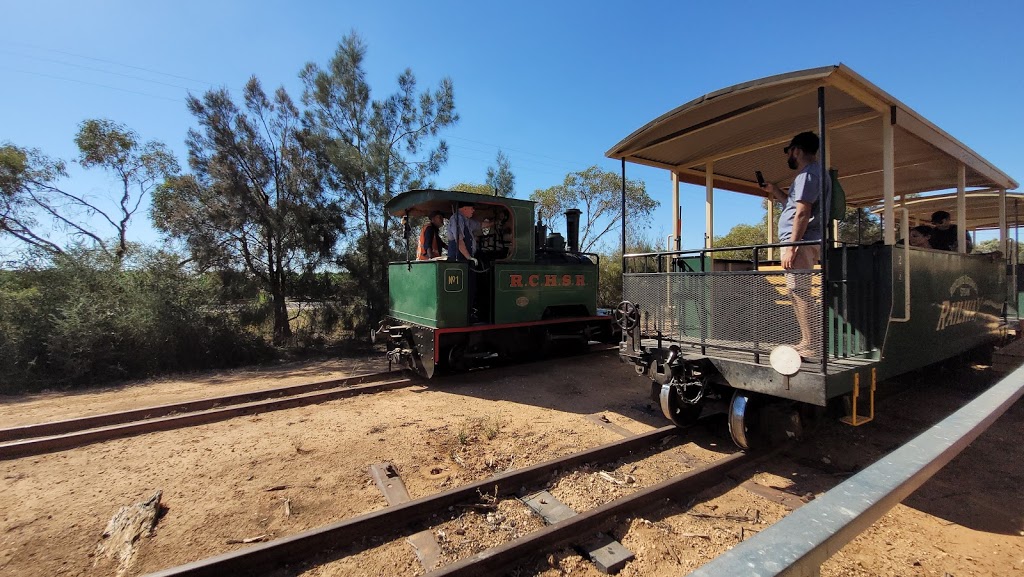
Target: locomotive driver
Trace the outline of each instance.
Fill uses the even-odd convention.
[[[448,261],[471,262],[468,273],[466,286],[468,291],[469,324],[478,324],[477,311],[475,307],[476,299],[476,272],[472,269],[479,266],[479,261],[475,256],[477,248],[476,235],[480,228],[480,223],[474,220],[475,206],[471,203],[461,202],[449,221],[447,230],[448,246]]]
[[[784,148],[789,168],[798,171],[787,194],[771,183],[765,183],[762,188],[767,192],[770,200],[784,204],[778,223],[779,243],[809,241],[821,241],[823,232],[819,206],[823,183],[825,200],[831,197],[831,180],[824,177],[816,155],[819,148],[819,137],[812,132],[802,132],[793,137],[789,146]],[[816,356],[816,348],[821,346],[820,322],[812,322],[809,315],[809,308],[812,301],[811,288],[811,274],[786,274],[786,285],[790,293],[801,335],[800,342],[794,346],[803,358]],[[786,246],[781,249],[781,264],[786,271],[810,271],[820,260],[820,244],[813,245]]]

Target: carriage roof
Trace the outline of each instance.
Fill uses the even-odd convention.
[[[992,188],[966,192],[966,219],[963,226],[968,230],[999,230],[999,191]],[[951,213],[956,210],[952,208],[956,203],[956,192],[909,198],[901,206],[907,209],[910,222],[929,223],[933,212],[943,210]],[[1024,192],[1007,192],[1005,196],[1005,213],[1009,227],[1024,224]],[[883,210],[879,205],[870,211],[875,214],[882,214]],[[954,214],[954,221],[960,221]]]
[[[394,197],[385,204],[385,211],[394,216],[424,217],[436,210],[440,211],[445,217],[450,217],[459,203],[472,203],[478,205],[500,205],[512,208],[526,208],[532,212],[535,202],[531,201],[498,196],[456,191],[429,189],[417,189],[404,192]]]
[[[660,116],[625,138],[606,153],[608,157],[671,170],[684,182],[705,185],[707,165],[712,162],[715,188],[764,197],[753,176],[760,169],[769,181],[781,181],[790,175],[781,159],[782,149],[798,131],[818,130],[817,89],[824,86],[827,115],[827,148],[829,165],[837,168],[849,206],[872,206],[883,200],[883,118],[894,126],[896,196],[957,188],[959,165],[965,166],[966,186],[999,189],[1013,189],[1019,184],[984,158],[846,66],[841,64],[777,75],[740,84],[709,93]]]

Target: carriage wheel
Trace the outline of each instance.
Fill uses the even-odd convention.
[[[742,449],[747,450],[758,445],[759,425],[759,416],[757,403],[751,393],[741,390],[736,390],[729,405],[728,424],[731,437],[735,444]]]
[[[662,385],[658,396],[663,414],[674,424],[679,427],[689,427],[696,423],[703,409],[703,403],[699,401],[691,403],[682,399],[678,389],[679,384],[667,383]],[[657,386],[656,382],[653,386]]]

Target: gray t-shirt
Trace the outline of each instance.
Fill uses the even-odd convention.
[[[460,236],[461,236],[466,247],[471,255],[475,255],[477,250],[475,232],[479,230],[481,226],[480,223],[470,218],[466,218],[460,212],[456,211],[448,223],[447,230],[447,239],[449,243],[456,242],[454,253],[458,253],[457,242]],[[449,256],[457,260],[462,256],[458,254],[452,254]]]
[[[821,166],[816,162],[809,165],[796,175],[790,188],[787,200],[778,220],[779,242],[789,242],[792,234],[793,226],[798,201],[808,202],[812,204],[812,213],[806,229],[801,241],[822,240],[822,228],[821,224],[819,200],[821,176]],[[826,204],[826,216],[828,213],[827,201],[831,196],[831,178],[824,179]]]

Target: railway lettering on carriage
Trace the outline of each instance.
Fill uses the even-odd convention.
[[[585,275],[579,274],[575,275],[565,274],[532,274],[528,275],[520,274],[510,274],[508,288],[543,287],[582,287],[587,286]]]
[[[941,331],[952,326],[959,325],[973,321],[976,317],[981,304],[977,283],[970,276],[963,275],[953,282],[949,289],[950,298],[945,300],[941,304],[937,323],[935,331]]]

